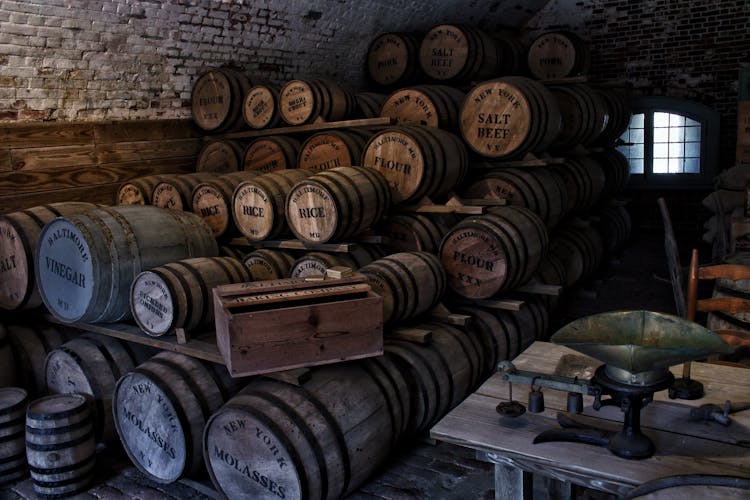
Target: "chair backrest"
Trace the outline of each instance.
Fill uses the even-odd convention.
[[[698,250],[693,248],[688,277],[686,318],[694,322],[697,311],[706,312],[714,312],[731,314],[750,313],[750,299],[739,296],[726,296],[698,299],[698,286],[699,280],[710,280],[723,279],[735,281],[740,280],[750,280],[750,266],[738,264],[722,264],[700,267],[698,265]],[[739,329],[713,330],[731,345],[750,345],[750,330]]]

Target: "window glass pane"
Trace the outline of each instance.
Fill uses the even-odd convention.
[[[697,127],[689,127],[685,129],[685,140],[688,141],[700,141],[700,128],[699,126]]]
[[[694,120],[689,118],[686,118],[686,125],[689,126],[700,126],[700,122]]]
[[[669,142],[680,142],[684,141],[685,129],[682,127],[671,127],[669,130]]]
[[[700,142],[686,142],[685,145],[685,157],[700,157]]]
[[[667,143],[663,143],[661,144],[655,143],[653,147],[653,158],[667,158],[669,152]]]
[[[669,113],[659,112],[654,112],[654,118],[653,123],[654,127],[667,127],[670,125],[669,120]]]
[[[644,160],[640,159],[634,159],[629,161],[630,167],[630,173],[633,174],[643,174],[644,172]]]
[[[682,173],[683,161],[681,158],[671,158],[667,161],[669,161],[668,165],[668,169],[669,173]]]
[[[639,143],[643,143],[644,141],[644,130],[642,129],[631,129],[630,132],[630,141],[628,142]]]
[[[670,114],[670,125],[671,127],[680,126],[684,126],[685,124],[685,117],[681,115],[677,114]]]
[[[681,142],[671,142],[669,145],[669,157],[672,158],[680,157],[684,156],[684,144]]]
[[[669,134],[670,128],[654,128],[653,138],[655,143],[665,143],[669,141]]]
[[[696,173],[694,174],[700,173],[700,158],[685,158],[685,165],[684,169],[685,173]]]
[[[664,158],[655,158],[653,162],[653,173],[657,174],[662,173],[668,173],[668,159]]]
[[[645,116],[642,112],[638,114],[633,114],[631,117],[630,123],[629,124],[629,128],[644,128],[644,120]]]
[[[630,151],[630,158],[643,158],[644,156],[644,146],[643,144],[639,144],[637,145],[631,146]]]

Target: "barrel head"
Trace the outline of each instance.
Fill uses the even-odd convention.
[[[315,171],[322,171],[337,167],[351,167],[355,162],[349,149],[341,137],[334,134],[326,133],[319,133],[309,138],[303,145],[299,155],[298,167]]]
[[[233,215],[235,223],[244,236],[254,241],[259,241],[265,239],[273,229],[276,217],[276,206],[273,199],[262,185],[251,181],[240,184],[235,191],[233,201]]]
[[[576,62],[576,48],[573,41],[562,33],[553,32],[543,34],[535,40],[530,47],[528,53],[528,66],[534,76],[540,79],[557,79],[571,76]]]
[[[312,118],[316,106],[315,101],[315,95],[313,90],[309,83],[298,80],[292,80],[283,86],[280,92],[280,101],[279,106],[282,119],[290,125],[297,125],[304,124]]]
[[[172,293],[169,287],[162,277],[152,271],[144,271],[137,276],[131,288],[131,309],[134,317],[141,329],[150,335],[160,336],[166,334],[172,328],[174,320],[174,310]]]
[[[333,196],[325,187],[314,182],[302,181],[291,190],[286,201],[286,213],[289,226],[298,238],[310,242],[325,243],[334,235],[339,223],[339,215],[337,205]]]
[[[264,138],[252,142],[246,149],[243,162],[243,170],[255,170],[267,173],[274,171],[293,167],[293,165],[289,165],[285,154],[280,144],[272,139]]]
[[[32,256],[25,247],[23,239],[11,221],[0,217],[0,308],[11,310],[21,307],[34,287],[33,267]]]
[[[439,113],[437,108],[431,97],[417,89],[402,89],[391,94],[383,105],[380,115],[382,117],[390,117],[396,119],[398,123],[427,125],[434,127],[439,127]]]
[[[192,202],[193,212],[202,218],[211,229],[213,234],[217,237],[222,235],[226,232],[230,225],[231,219],[230,208],[228,205],[228,201],[219,189],[209,183],[199,185],[194,189]]]
[[[399,82],[409,68],[409,64],[415,64],[410,59],[409,49],[402,36],[395,33],[384,33],[376,38],[371,44],[368,50],[367,59],[367,69],[369,75],[375,83],[385,86]]]
[[[459,75],[466,65],[469,52],[469,43],[464,32],[458,27],[451,25],[437,25],[427,32],[422,42],[419,55],[421,67],[427,76],[437,80],[449,80]]]
[[[391,190],[392,202],[397,203],[408,200],[418,192],[422,186],[424,174],[425,156],[422,150],[422,146],[409,134],[398,129],[384,131],[372,137],[365,149],[362,159],[363,166],[375,169],[385,177]]]
[[[261,129],[272,125],[277,118],[278,109],[277,96],[273,90],[269,87],[264,85],[258,85],[250,89],[246,95],[243,102],[243,116],[246,124],[254,129]]]
[[[230,113],[232,101],[232,89],[227,75],[219,71],[209,71],[201,76],[193,86],[191,98],[191,103],[193,119],[198,126],[204,130],[216,130],[222,126]]]
[[[469,226],[456,228],[446,235],[440,250],[440,258],[448,276],[448,281],[451,288],[460,295],[470,298],[488,298],[498,292],[506,280],[508,273],[506,257],[505,253],[498,243],[497,237],[483,228]]]

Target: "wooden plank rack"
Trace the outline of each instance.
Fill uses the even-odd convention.
[[[522,159],[514,160],[495,160],[476,163],[473,168],[490,170],[496,168],[519,167],[539,167],[564,164],[565,162],[565,158],[559,157],[553,157],[546,155],[535,155],[531,153],[527,153]]]
[[[58,320],[51,315],[46,315],[45,319],[53,323],[69,326],[89,332],[105,335],[123,340],[177,353],[215,363],[224,364],[224,361],[216,345],[214,332],[207,332],[193,338],[186,338],[182,344],[179,338],[175,336],[151,337],[142,332],[137,326],[122,322],[105,324],[73,323],[65,323]]]
[[[244,238],[235,238],[229,243],[233,246],[248,246],[258,248],[266,248],[285,249],[309,251],[316,251],[340,253],[350,253],[357,244],[355,243],[312,243],[294,239],[253,241],[243,237]]]
[[[275,135],[315,132],[334,129],[360,127],[369,127],[388,126],[394,124],[395,119],[388,117],[372,118],[329,122],[321,121],[305,125],[281,127],[266,129],[242,131],[218,135],[209,135],[204,137],[204,140],[231,139],[241,139]]]
[[[467,215],[480,215],[486,213],[489,207],[498,206],[505,206],[508,200],[502,199],[497,200],[475,199],[469,199],[463,198],[453,195],[450,199],[443,204],[438,204],[426,197],[413,205],[404,205],[399,207],[402,212],[430,213],[435,214],[444,214],[451,213]]]

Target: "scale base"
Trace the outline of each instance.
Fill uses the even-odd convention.
[[[668,388],[668,394],[670,399],[694,400],[702,398],[704,395],[704,387],[702,383],[696,380],[687,378],[679,378]]]

